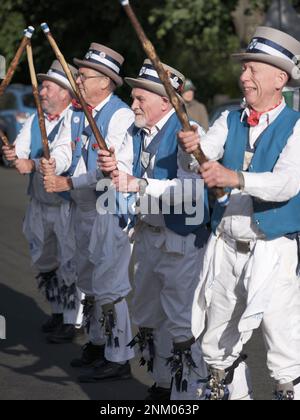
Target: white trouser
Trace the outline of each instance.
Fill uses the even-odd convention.
[[[75,212],[74,223],[76,243],[76,256],[77,270],[78,278],[77,285],[82,292],[88,296],[94,296],[92,281],[94,266],[91,262],[89,258],[89,248],[93,226],[97,214],[96,209],[92,206],[90,210],[84,211],[80,208],[78,206],[74,206],[73,211]]]
[[[157,230],[142,223],[136,233],[134,250],[135,268],[135,287],[132,305],[133,322],[140,327],[150,328],[154,329],[154,337],[155,343],[165,343],[155,351],[164,358],[167,352],[171,355],[172,343],[181,343],[190,340],[192,336],[191,329],[191,311],[194,293],[198,280],[202,259],[203,251],[194,246],[195,236],[182,237],[164,228]],[[170,376],[170,367],[154,361],[154,378],[158,383],[157,377],[163,381]],[[192,354],[199,369],[195,369],[199,378],[204,378],[207,374],[199,354]],[[166,337],[159,337],[163,330],[167,331]],[[155,366],[159,367],[160,371],[155,370]]]
[[[26,238],[29,243],[32,262],[37,271],[43,273],[47,273],[55,270],[59,267],[58,244],[55,226],[60,213],[60,206],[50,206],[43,204],[32,198],[26,212],[23,227],[23,232]],[[63,305],[56,302],[50,302],[51,312],[55,314],[59,313],[63,313]],[[62,287],[61,280],[58,276],[59,288]]]
[[[110,214],[97,214],[93,228],[89,250],[90,250],[90,261],[95,265],[92,281],[92,290],[96,300],[95,305],[95,311],[97,315],[91,318],[90,341],[100,343],[103,339],[103,331],[96,331],[101,328],[99,320],[102,316],[102,305],[109,304],[127,296],[131,290],[128,268],[131,255],[131,248],[127,234],[119,227],[119,218]],[[115,362],[120,362],[128,360],[134,357],[134,350],[130,349],[127,344],[132,341],[132,334],[128,308],[126,300],[125,299],[114,305],[115,311],[115,319],[116,325],[113,332],[114,337],[118,337],[119,345],[117,348],[114,344],[110,346],[106,342],[105,355],[106,359]]]
[[[33,264],[39,272],[46,273],[55,270],[59,267],[58,245],[56,227],[56,221],[60,216],[60,206],[49,206],[41,203],[32,198],[26,212],[23,227],[23,232],[30,245],[30,251]]]
[[[286,238],[282,238],[268,242],[265,246],[274,246],[279,256],[276,262],[276,267],[263,267],[265,255],[261,255],[261,267],[270,271],[274,275],[269,280],[271,293],[265,288],[265,294],[268,298],[263,311],[262,324],[262,329],[267,349],[267,359],[268,367],[272,377],[281,384],[291,382],[300,376],[300,298],[299,279],[295,276],[297,261],[297,248],[296,241],[292,241]],[[253,330],[241,331],[240,322],[249,302],[249,291],[251,287],[250,281],[255,282],[255,279],[245,278],[246,265],[251,255],[237,252],[231,245],[226,243],[220,237],[222,248],[222,257],[220,265],[221,269],[214,279],[211,292],[211,300],[208,310],[208,317],[207,330],[203,339],[203,353],[208,364],[220,369],[225,369],[232,365],[242,352],[243,346],[251,337]],[[260,290],[254,293],[252,289],[253,300]],[[210,270],[216,270],[212,263]],[[256,272],[257,267],[253,266],[252,271]]]
[[[59,290],[64,285],[68,286],[76,280],[76,270],[70,268],[66,276],[67,269],[62,270],[61,264],[66,253],[67,245],[67,231],[65,227],[69,225],[69,212],[70,206],[68,202],[65,202],[59,206],[52,206],[41,203],[32,197],[25,216],[23,228],[24,233],[30,245],[30,250],[33,263],[38,272],[45,273],[56,270]],[[75,324],[79,313],[80,301],[79,290],[75,299],[75,309],[65,309],[62,304],[55,302],[50,302],[51,309],[52,313],[64,313],[64,323]],[[66,266],[71,267],[71,264],[63,264]]]
[[[131,289],[129,278],[129,264],[131,256],[131,248],[127,233],[122,230],[119,226],[119,218],[110,214],[101,215],[97,214],[93,228],[89,249],[90,253],[89,259],[95,267],[93,272],[92,281],[92,286],[93,294],[101,304],[111,303],[120,298],[125,297],[130,293]]]

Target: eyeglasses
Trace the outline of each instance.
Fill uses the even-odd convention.
[[[102,75],[96,76],[87,76],[81,73],[77,73],[77,78],[80,78],[81,82],[85,82],[86,80],[96,78],[103,78],[107,77]]]

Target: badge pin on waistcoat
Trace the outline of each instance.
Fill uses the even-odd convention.
[[[76,124],[78,124],[80,122],[80,118],[77,116],[73,118],[73,122]]]

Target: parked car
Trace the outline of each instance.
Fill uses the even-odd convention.
[[[216,107],[212,110],[210,114],[209,119],[210,126],[212,126],[214,123],[221,115],[225,110],[232,111],[237,110],[241,108],[242,100],[243,99],[236,99],[222,104]]]
[[[0,98],[0,127],[7,137],[10,143],[13,143],[24,123],[35,111],[35,104],[31,86],[16,84],[12,84],[7,88],[5,92]],[[2,154],[2,143],[0,139],[0,157]]]

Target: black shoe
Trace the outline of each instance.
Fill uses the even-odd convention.
[[[170,401],[171,395],[171,390],[172,389],[159,387],[155,384],[150,388],[148,390],[149,395],[145,398],[145,400],[150,401]]]
[[[41,330],[42,328],[42,332],[47,333],[51,333],[53,332],[59,327],[63,324],[63,314],[52,314],[52,316],[48,319],[46,323],[42,325]]]
[[[72,342],[75,336],[75,326],[72,324],[63,324],[63,325],[47,337],[47,341],[50,343],[55,344],[60,344],[65,343]]]
[[[90,342],[88,342],[83,348],[82,354],[80,358],[74,359],[71,361],[70,365],[75,368],[78,368],[87,367],[93,364],[94,362],[104,360],[104,354],[105,346],[103,345],[95,345]]]
[[[119,364],[114,362],[106,361],[99,366],[92,369],[87,373],[83,375],[79,376],[78,381],[84,383],[95,383],[95,382],[107,379],[121,380],[122,379],[131,379],[131,371],[129,361],[124,365]]]

